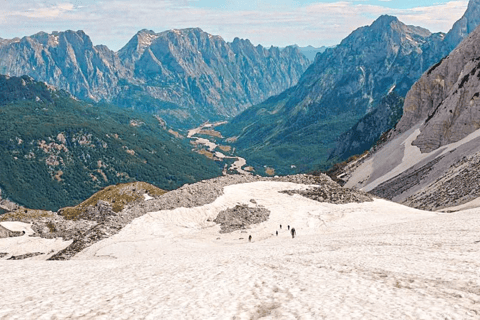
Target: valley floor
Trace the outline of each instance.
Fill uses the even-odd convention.
[[[282,182],[256,182],[226,187],[223,195],[214,202],[201,207],[149,213],[135,220],[119,233],[88,248],[70,261],[0,261],[0,319],[62,319],[67,318],[92,319],[397,319],[480,319],[480,209],[444,214],[416,210],[383,200],[358,204],[337,205],[313,201],[297,195],[291,196],[277,191],[307,188],[305,186]],[[244,231],[236,231],[230,234],[219,234],[220,227],[210,220],[220,212],[237,204],[261,205],[271,211],[269,220]],[[295,226],[298,236],[292,239],[286,225]],[[253,236],[252,243],[247,242],[248,234]]]

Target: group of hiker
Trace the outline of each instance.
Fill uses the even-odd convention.
[[[290,225],[287,226],[288,232],[289,230],[292,236],[292,238],[295,238],[296,232],[295,228],[290,228]],[[282,225],[280,223],[280,229],[282,229]],[[276,235],[278,236],[278,231],[276,231]]]
[[[293,239],[294,237],[295,239],[296,231],[294,227],[290,228],[290,225],[287,226],[288,232],[289,230],[291,235]],[[249,235],[249,241],[250,243],[252,239],[252,235]],[[278,229],[276,232],[276,236],[278,236]],[[282,225],[280,223],[280,229],[282,229]]]

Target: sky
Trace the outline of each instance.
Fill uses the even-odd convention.
[[[316,47],[336,45],[358,27],[369,25],[382,14],[396,15],[403,23],[425,27],[433,32],[447,32],[466,10],[468,0],[352,0],[348,1],[322,0],[186,0],[6,0],[0,0],[0,38],[7,39],[29,35],[42,31],[46,32],[70,30],[82,30],[89,35],[95,45],[103,44],[116,51],[123,47],[134,34],[143,28],[159,32],[171,29],[198,27],[209,33],[222,36],[226,41],[231,41],[236,37],[249,39],[255,44],[281,46],[296,44],[302,46],[312,45]]]

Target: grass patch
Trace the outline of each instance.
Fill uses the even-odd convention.
[[[203,149],[199,150],[196,152],[198,153],[202,155],[203,155],[209,159],[214,159],[214,157],[213,153]]]
[[[6,213],[7,214],[0,215],[0,222],[5,221],[13,221],[28,222],[42,218],[53,218],[54,216],[51,211],[38,210],[28,209],[23,208],[19,209],[15,210],[17,211]]]
[[[132,183],[127,183],[108,186],[96,193],[86,200],[75,207],[67,207],[59,210],[59,213],[66,219],[76,220],[89,206],[95,206],[99,200],[106,201],[112,205],[112,210],[117,213],[123,210],[126,205],[144,198],[143,194],[147,193],[153,197],[163,195],[166,191],[144,182],[134,182]]]

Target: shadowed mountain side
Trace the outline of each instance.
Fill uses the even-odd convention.
[[[350,156],[360,154],[366,150],[369,150],[378,140],[382,135],[396,125],[402,115],[404,99],[393,92],[382,99],[377,107],[365,116],[350,129],[339,137],[335,148],[330,155],[328,160],[334,160],[340,162],[349,158]]]

